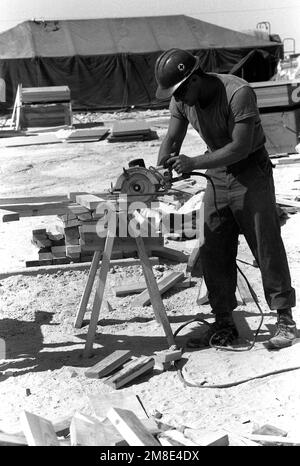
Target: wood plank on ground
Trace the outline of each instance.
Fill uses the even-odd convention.
[[[106,376],[110,374],[115,370],[121,366],[131,358],[132,353],[128,350],[117,350],[112,353],[85,371],[85,376],[89,378],[101,378]]]
[[[116,389],[120,388],[138,377],[147,373],[153,370],[155,364],[154,357],[142,356],[138,358],[128,362],[124,366],[121,370],[106,379],[104,383]]]
[[[173,286],[184,278],[184,273],[182,272],[176,272],[172,271],[165,276],[159,280],[157,282],[158,288],[161,294],[165,293],[168,290]],[[134,307],[140,306],[144,306],[150,304],[151,301],[148,289],[147,287],[141,294],[137,296],[131,304]]]
[[[44,418],[29,412],[23,411],[20,416],[20,419],[22,426],[27,442],[29,446],[59,446],[59,442],[57,437],[52,423]]]
[[[107,417],[120,433],[130,446],[160,446],[159,442],[154,438],[144,426],[134,413],[130,411],[112,407],[107,413]]]

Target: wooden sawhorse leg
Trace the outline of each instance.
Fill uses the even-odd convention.
[[[101,256],[101,251],[95,251],[93,257],[89,272],[88,279],[81,300],[77,314],[75,320],[75,325],[74,323],[75,328],[81,328],[86,310],[97,272]]]
[[[169,346],[175,345],[174,335],[173,334],[163,303],[156,280],[147,253],[143,239],[141,236],[136,236],[136,241],[138,253],[141,263],[147,286],[153,309],[156,319],[162,326],[166,335]]]
[[[87,336],[84,353],[85,356],[89,356],[91,352],[93,345],[94,340],[101,307],[103,300],[104,293],[106,281],[108,273],[110,266],[110,262],[114,241],[114,235],[112,235],[108,232],[103,253],[102,261],[99,276],[95,295],[91,315]]]

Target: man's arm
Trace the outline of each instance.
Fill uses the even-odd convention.
[[[167,133],[161,144],[158,156],[157,165],[163,165],[166,160],[172,155],[178,155],[182,144],[186,134],[188,125],[188,121],[171,116]]]
[[[182,154],[174,162],[172,166],[178,173],[187,173],[197,169],[205,169],[222,167],[230,165],[244,159],[249,155],[254,133],[255,117],[250,117],[235,124],[232,134],[232,141],[221,148],[212,152],[193,157],[188,157]]]

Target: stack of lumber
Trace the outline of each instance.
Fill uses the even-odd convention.
[[[65,239],[63,234],[59,233],[55,234],[49,232],[44,228],[39,229],[32,230],[32,238],[31,242],[38,248],[38,260],[26,261],[26,267],[32,266],[30,267],[38,266],[42,262],[43,265],[65,264],[70,262],[66,256],[66,252]]]
[[[272,81],[252,83],[250,84],[256,93],[258,106],[260,111],[262,124],[266,137],[266,148],[270,154],[295,153],[295,146],[299,143],[300,125],[300,100],[299,96],[300,90],[300,80],[294,80],[292,81]]]
[[[62,130],[57,133],[57,137],[62,139],[66,142],[70,143],[83,142],[95,142],[104,139],[109,132],[109,128],[88,128],[88,129]]]
[[[156,132],[152,131],[148,123],[144,120],[139,120],[135,121],[118,121],[113,124],[112,132],[108,139],[109,142],[119,142],[140,141],[144,141],[148,140],[157,139],[158,137]]]
[[[35,127],[39,127],[63,125],[72,125],[72,109],[70,91],[69,86],[52,86],[48,87],[41,87],[21,88],[19,97],[20,101],[17,105],[20,105],[20,125],[22,128]]]

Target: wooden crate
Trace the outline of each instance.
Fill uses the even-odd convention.
[[[21,128],[36,127],[46,127],[66,125],[71,126],[72,124],[72,111],[70,101],[65,103],[45,104],[34,104],[22,105],[20,109],[20,124]]]
[[[295,146],[299,143],[300,129],[300,109],[288,110],[290,111],[261,113],[261,118],[262,124],[266,137],[266,148],[270,155],[285,153],[296,153]]]

